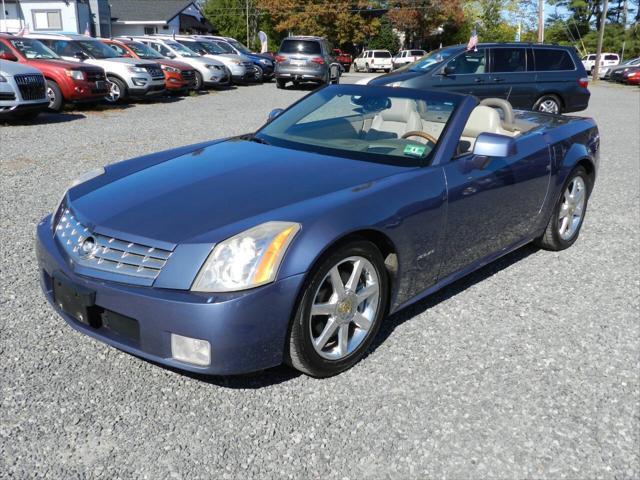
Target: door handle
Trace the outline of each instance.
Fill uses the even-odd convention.
[[[477,83],[482,83],[485,81],[481,78],[476,77],[475,79],[474,77],[474,82]]]
[[[498,77],[493,77],[493,79],[492,80],[497,83],[502,82],[506,81],[505,80],[504,78]]]

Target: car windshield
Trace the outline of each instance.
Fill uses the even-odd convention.
[[[200,48],[209,54],[215,55],[219,55],[227,53],[214,42],[206,41],[198,41],[197,43]]]
[[[252,53],[245,45],[236,40],[232,39],[231,39],[227,41],[230,44],[236,49],[242,53],[248,54]]]
[[[118,58],[119,54],[113,49],[104,44],[99,41],[95,40],[75,40],[76,45],[80,47],[83,51],[92,57],[96,59]]]
[[[53,51],[37,40],[24,38],[16,38],[9,41],[22,55],[28,59],[59,59],[60,57]]]
[[[387,51],[376,51],[373,56],[375,57],[373,58],[391,58],[391,54]]]
[[[176,41],[170,41],[165,44],[170,47],[180,55],[184,57],[199,57],[200,55],[196,52],[188,48],[182,44]]]
[[[266,143],[286,148],[342,156],[359,160],[390,163],[406,166],[419,166],[428,162],[437,142],[459,101],[457,96],[445,93],[408,91],[386,87],[377,87],[357,85],[342,85],[325,88],[307,97],[278,116],[256,133],[255,138]]]
[[[425,71],[430,69],[434,66],[439,64],[446,60],[459,51],[459,49],[440,49],[434,51],[423,57],[411,65],[409,70],[414,71]]]
[[[226,53],[229,54],[227,53],[235,54],[235,50],[228,44],[226,42],[220,41],[215,41],[214,43],[221,49]]]
[[[142,59],[160,59],[165,58],[157,52],[155,50],[140,42],[130,42],[125,45],[132,50],[136,55]]]

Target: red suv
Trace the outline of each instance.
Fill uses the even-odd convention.
[[[36,68],[42,72],[46,81],[47,94],[49,98],[49,109],[53,111],[61,111],[65,102],[100,102],[108,92],[108,86],[103,68],[90,65],[81,65],[77,63],[63,60],[55,53],[38,40],[7,34],[0,34],[0,59],[23,63]]]
[[[194,89],[195,85],[195,70],[188,64],[178,61],[169,59],[163,56],[155,50],[140,42],[132,40],[122,39],[115,40],[111,39],[99,39],[105,44],[112,48],[122,57],[124,57],[154,61],[160,65],[163,71],[165,78],[165,87],[169,92],[182,94]]]

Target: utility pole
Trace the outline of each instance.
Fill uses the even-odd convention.
[[[7,26],[7,22],[5,5],[5,1],[3,0],[2,0],[1,5],[2,11],[2,15],[3,21],[2,28],[0,28],[0,31],[5,32],[3,31],[8,31]]]
[[[544,43],[544,0],[538,0],[538,43]]]
[[[607,16],[608,6],[608,0],[604,0],[603,7],[601,15],[600,28],[597,46],[596,60],[593,71],[593,77],[592,79],[594,83],[598,81],[599,77],[599,71],[602,49],[606,20]]]
[[[249,0],[246,0],[246,28],[247,32],[246,43],[247,48],[251,48],[249,46]]]

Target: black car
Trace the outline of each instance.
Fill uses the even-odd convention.
[[[515,108],[541,111],[551,113],[576,112],[587,108],[590,95],[587,74],[574,47],[523,43],[487,43],[469,51],[465,45],[451,46],[434,51],[417,61],[391,73],[370,80],[370,85],[390,85],[421,89],[441,88],[451,91],[473,95],[479,98],[507,98]]]

